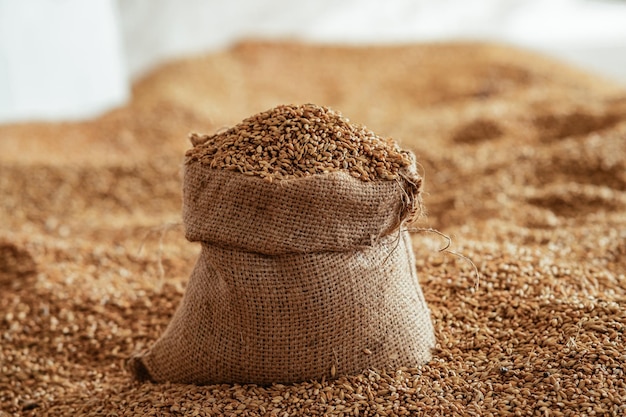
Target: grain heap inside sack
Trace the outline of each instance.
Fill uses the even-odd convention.
[[[393,369],[416,366],[429,360],[434,343],[433,328],[416,273],[410,238],[402,226],[419,215],[421,183],[413,154],[400,149],[392,139],[382,139],[364,127],[355,125],[331,109],[309,104],[301,106],[279,106],[249,118],[234,127],[214,135],[191,135],[194,147],[186,153],[183,214],[187,239],[201,242],[202,250],[182,301],[166,331],[149,350],[131,358],[131,367],[136,379],[200,384],[292,382],[359,373],[366,369]]]
[[[365,181],[378,180],[394,180],[398,178],[401,169],[409,167],[413,162],[411,153],[401,150],[393,140],[380,138],[365,127],[352,124],[339,113],[328,108],[311,105],[299,106],[280,106],[247,119],[238,125],[218,135],[191,135],[192,144],[197,145],[186,154],[193,161],[199,161],[213,168],[236,170],[247,175],[256,175],[271,181],[275,178],[281,179],[326,173],[343,169],[355,177]],[[421,179],[415,178],[418,186]]]

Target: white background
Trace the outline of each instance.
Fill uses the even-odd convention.
[[[507,43],[540,51],[626,84],[626,1],[614,0],[261,0],[237,0],[219,1],[195,0],[0,0],[0,122],[36,120],[68,120],[91,117],[128,101],[130,82],[165,60],[225,48],[238,40],[248,38],[293,39],[329,43],[354,44],[411,42],[441,40],[483,40]]]

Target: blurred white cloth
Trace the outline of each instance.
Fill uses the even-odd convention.
[[[327,43],[356,44],[456,40],[482,40],[507,43],[543,52],[626,84],[626,2],[614,0],[422,0],[244,0],[0,0],[0,121],[40,119],[72,119],[88,117],[123,103],[128,97],[130,82],[166,60],[223,48],[243,38],[292,39]]]
[[[124,103],[129,98],[129,79],[124,57],[115,0],[0,0],[0,122],[30,120],[50,120],[87,118]]]

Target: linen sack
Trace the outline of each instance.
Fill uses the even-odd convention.
[[[196,161],[185,164],[183,215],[187,240],[201,242],[202,250],[180,305],[164,333],[149,350],[130,359],[130,367],[137,379],[159,382],[202,384],[237,383],[286,383],[356,374],[366,369],[392,369],[417,366],[429,361],[434,343],[433,326],[417,277],[410,237],[401,226],[414,212],[419,201],[421,181],[414,164],[402,172],[398,181],[360,181],[343,171],[271,182],[237,172],[210,168]]]

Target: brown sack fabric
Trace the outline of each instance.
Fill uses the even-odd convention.
[[[416,366],[429,361],[434,341],[432,322],[416,274],[414,257],[408,232],[402,230],[402,223],[414,214],[421,183],[412,154],[406,153],[412,162],[400,170],[397,180],[362,181],[342,170],[301,177],[291,177],[271,182],[254,175],[244,175],[240,172],[213,168],[197,159],[187,157],[185,168],[183,216],[188,240],[202,242],[202,250],[180,306],[165,332],[148,351],[131,359],[131,366],[136,378],[164,382],[204,384],[229,383],[284,383],[359,373],[365,369],[393,369]]]

